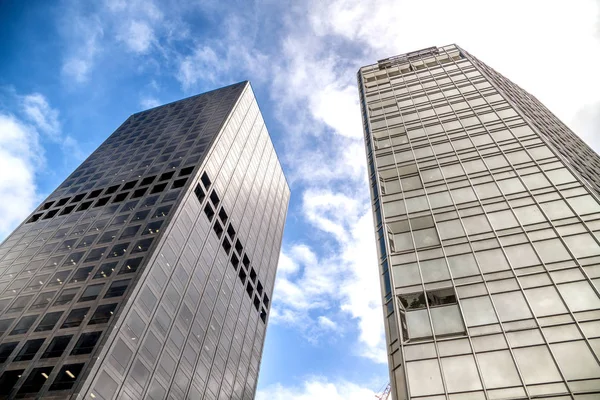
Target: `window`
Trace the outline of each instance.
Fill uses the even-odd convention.
[[[38,325],[35,330],[35,332],[40,332],[45,331],[52,330],[64,312],[60,311],[56,312],[48,313],[43,317],[41,321]]]
[[[71,389],[79,376],[84,365],[84,363],[77,364],[72,364],[64,365],[59,372],[49,389],[50,391]]]
[[[129,243],[122,243],[114,246],[113,247],[109,253],[107,257],[108,258],[113,258],[123,256],[127,251],[127,249],[129,245]]]
[[[39,315],[32,315],[30,316],[26,316],[22,317],[11,332],[10,335],[16,335],[26,333],[31,327]]]
[[[162,183],[154,186],[151,191],[150,194],[160,193],[160,192],[164,191],[167,185],[167,183]]]
[[[187,181],[187,178],[183,178],[174,181],[172,186],[173,190],[175,188],[180,188],[184,186]]]
[[[552,239],[550,240],[540,241],[533,244],[538,253],[542,259],[543,263],[549,263],[567,260],[571,259],[571,257],[567,251],[565,247],[559,239]]]
[[[136,272],[143,259],[142,257],[137,257],[139,258],[130,259],[125,262],[119,272],[119,274],[124,274]]]
[[[139,230],[141,226],[142,225],[138,225],[134,226],[129,226],[124,229],[122,235],[121,233],[120,239],[123,239],[132,237],[136,235]]]
[[[211,180],[209,178],[206,172],[204,172],[201,177],[201,182],[207,191],[211,184]]]
[[[45,340],[46,339],[36,339],[27,341],[23,347],[17,355],[13,361],[15,362],[32,360],[41,347]]]
[[[481,297],[462,299],[460,302],[465,318],[468,327],[490,324],[498,322],[491,302],[489,296],[485,296]]]
[[[95,274],[93,278],[94,279],[105,278],[110,276],[114,270],[118,262],[112,262],[108,263],[105,263],[101,265]]]
[[[156,177],[157,176],[150,176],[145,178],[141,181],[140,186],[143,186],[148,185],[152,183]],[[162,175],[160,180],[163,180],[162,177],[163,179]],[[164,177],[164,174],[163,175]]]
[[[89,267],[85,267],[77,269],[75,273],[71,278],[69,282],[69,283],[84,282],[90,276],[92,269],[93,271],[94,266],[87,266]]]
[[[550,286],[542,287],[524,290],[530,305],[537,317],[547,316],[549,315],[566,313],[567,311],[558,294],[555,288]]]
[[[158,221],[154,221],[147,224],[142,234],[143,235],[155,234],[159,233],[161,227],[164,221],[165,220],[162,220]]]
[[[104,247],[91,250],[84,262],[96,261],[100,259],[104,254],[107,248],[108,247]]]
[[[499,317],[502,322],[530,318],[532,317],[522,293],[518,292],[509,292],[505,293],[492,294],[492,298],[496,307]]]
[[[165,217],[169,214],[170,208],[171,210],[172,205],[166,205],[168,206],[163,206],[158,208],[152,216],[152,218],[160,218]]]
[[[125,279],[127,280],[124,280],[113,282],[107,291],[104,297],[105,298],[109,298],[122,296],[125,292],[129,283],[131,280],[129,279]]]
[[[79,290],[79,287],[75,287],[77,288],[72,288],[66,289],[62,292],[54,303],[53,306],[64,305],[70,303],[74,298],[76,294]]]
[[[215,213],[214,212],[211,206],[207,203],[204,208],[204,212],[210,222],[211,221]]]
[[[66,280],[70,274],[72,270],[64,270],[66,271],[61,271],[54,274],[54,275],[49,282],[47,286],[47,287],[58,286],[63,284]]]
[[[132,251],[132,253],[138,253],[147,251],[151,245],[153,240],[153,238],[146,238],[148,239],[143,239],[137,242],[134,247]]]
[[[506,270],[510,269],[507,261],[500,249],[491,249],[493,250],[488,250],[476,252],[476,257],[482,272],[487,273]]]
[[[87,287],[79,299],[78,302],[82,302],[94,300],[96,299],[102,290],[104,284],[99,284],[95,285],[91,285]]]
[[[216,221],[213,227],[213,229],[218,238],[221,238],[223,231],[223,229],[221,225],[218,221]]]
[[[61,329],[76,327],[80,325],[85,318],[90,308],[89,307],[85,308],[76,309],[72,310],[63,323]]]
[[[26,296],[21,296],[17,298],[17,299],[6,312],[8,313],[13,312],[19,312],[25,309],[25,308],[29,302],[33,297],[33,295],[28,295]]]
[[[16,370],[5,371],[0,378],[0,395],[8,395],[12,390],[17,382],[21,377],[25,369],[20,369]]]
[[[78,340],[70,354],[72,355],[91,354],[96,344],[102,333],[102,331],[83,333]]]
[[[559,381],[562,379],[559,372],[556,367],[551,355],[546,346],[536,346],[530,347],[517,348],[513,350],[514,355],[522,375],[524,379],[524,383],[528,385],[540,383]]]
[[[198,184],[195,189],[194,192],[196,196],[200,203],[202,203],[205,198],[205,193],[202,189],[200,185]]]
[[[571,311],[575,312],[595,309],[600,308],[600,300],[588,282],[584,281],[574,282],[558,285],[558,289]]]
[[[9,342],[11,343],[6,343],[0,344],[0,364],[4,363],[10,356],[14,350],[17,346],[19,342]]]
[[[442,367],[448,391],[451,392],[459,392],[473,390],[481,390],[482,387],[474,360],[472,355],[464,355],[462,356],[442,358]]]
[[[46,382],[54,367],[51,366],[49,367],[34,368],[23,384],[18,392],[19,394],[26,393],[35,393],[39,391]]]
[[[109,304],[103,305],[98,306],[91,318],[88,325],[100,324],[108,322],[113,314],[117,306],[117,302],[113,304]]]
[[[67,347],[73,335],[67,335],[65,336],[60,336],[54,337],[50,344],[48,346],[45,351],[40,358],[49,358],[60,357],[64,351]]]

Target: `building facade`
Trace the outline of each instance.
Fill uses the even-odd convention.
[[[532,96],[459,47],[452,45],[439,48],[433,47],[386,59],[359,69],[358,78],[379,263],[392,394],[395,400],[416,399],[450,400],[467,399],[600,399],[600,216],[599,187],[600,159],[591,149]]]
[[[250,399],[254,397],[274,281],[290,192],[249,82],[243,82],[132,115],[0,245],[0,398],[89,399]]]

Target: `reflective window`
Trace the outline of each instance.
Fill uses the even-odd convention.
[[[17,362],[22,361],[32,360],[41,347],[45,340],[46,339],[35,339],[27,341],[17,355],[13,361]]]

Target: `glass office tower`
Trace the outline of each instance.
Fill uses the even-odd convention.
[[[377,243],[393,399],[464,400],[469,399],[600,399],[600,248],[599,157],[532,96],[460,48],[452,45],[440,48],[434,47],[386,59],[359,69],[358,78]]]
[[[249,83],[243,82],[132,115],[111,136],[0,245],[0,398],[89,399],[252,399],[254,395],[289,196],[289,189]]]

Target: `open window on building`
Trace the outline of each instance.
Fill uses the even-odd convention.
[[[87,308],[81,308],[72,310],[62,324],[61,329],[76,327],[80,325],[86,317],[88,312],[90,308],[86,307]]]
[[[21,394],[32,393],[37,393],[42,387],[46,382],[54,367],[51,366],[47,367],[41,367],[33,369],[29,375],[20,388],[17,395]]]
[[[63,353],[67,347],[73,335],[66,335],[54,337],[44,352],[41,357],[42,359],[47,358],[51,358],[60,357]]]
[[[68,364],[63,366],[56,377],[49,389],[50,391],[65,390],[71,389],[80,375],[82,370],[84,366],[84,363],[80,363],[76,364]]]
[[[103,331],[98,331],[96,332],[91,332],[83,333],[79,338],[73,349],[70,354],[73,355],[90,354],[93,350],[101,335]]]
[[[17,370],[13,370],[5,371],[0,378],[0,395],[9,395],[13,389],[17,382],[21,377],[25,369],[19,369]]]
[[[21,349],[13,361],[15,362],[32,360],[39,350],[45,341],[44,337],[39,339],[28,340]]]
[[[56,324],[59,320],[63,313],[63,311],[56,312],[46,313],[36,328],[34,332],[41,332],[45,331],[52,330]]]
[[[116,303],[112,304],[107,304],[98,306],[91,318],[88,325],[100,324],[108,322],[114,313],[118,304]]]

